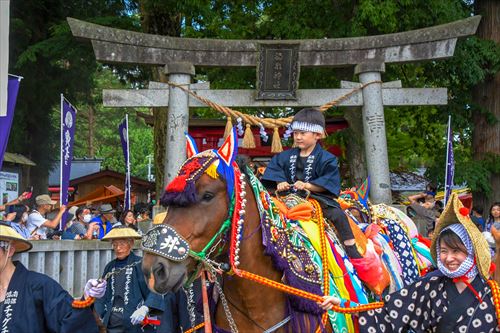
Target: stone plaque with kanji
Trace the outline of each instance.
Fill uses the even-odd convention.
[[[257,84],[258,90],[257,99],[282,100],[296,100],[296,92],[298,87],[299,71],[298,54],[299,44],[260,44],[260,49],[259,60],[257,66]]]

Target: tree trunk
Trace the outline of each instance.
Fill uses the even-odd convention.
[[[166,152],[166,142],[168,114],[168,108],[166,107],[153,108],[154,138],[154,148],[155,182],[156,196],[158,199],[163,190],[164,176],[164,171]],[[167,77],[164,73],[164,69],[159,67],[152,70],[153,76],[154,79],[161,82],[167,82]]]
[[[473,135],[473,156],[475,160],[483,160],[491,155],[495,156],[497,160],[500,156],[500,78],[500,72],[498,72],[492,77],[488,77],[474,88],[473,97],[474,103],[486,112],[474,112],[473,117],[474,128]],[[498,27],[500,26],[500,1],[496,0],[476,0],[475,5],[476,13],[482,15],[482,19],[477,32],[478,37],[494,41],[496,43],[500,43],[500,31]],[[493,190],[490,195],[480,192],[473,192],[474,204],[484,208],[485,216],[489,213],[488,210],[492,203],[500,197],[500,174],[497,172],[491,174],[490,181]],[[488,121],[488,113],[494,117],[494,122]]]
[[[180,36],[181,24],[181,14],[175,12],[166,4],[157,3],[151,0],[140,0],[140,10],[142,30],[147,33],[171,36]],[[159,198],[163,189],[165,157],[166,149],[165,143],[166,141],[166,136],[168,108],[153,108],[154,126],[154,160],[155,170],[156,192],[156,198]],[[157,67],[152,69],[152,76],[154,80],[162,82],[167,82],[168,78],[164,73],[163,67]]]

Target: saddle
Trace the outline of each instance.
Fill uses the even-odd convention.
[[[378,295],[381,295],[383,291],[389,284],[390,278],[388,273],[381,263],[379,256],[381,249],[375,249],[374,243],[370,240],[351,217],[347,215],[349,223],[355,239],[358,250],[363,257],[359,259],[350,259],[351,264],[355,267],[359,278],[364,282],[367,287]],[[294,194],[290,194],[284,197],[279,197],[273,198],[275,205],[279,210],[282,215],[289,219],[302,221],[301,226],[305,230],[310,242],[314,243],[315,238],[324,237],[317,234],[318,230],[306,225],[311,220],[318,223],[318,217],[323,216],[314,210],[321,209],[320,205],[314,205],[306,199]],[[332,230],[334,230],[334,224],[331,220],[329,224],[330,228],[325,230],[326,236],[331,242],[342,246],[336,237],[332,237]],[[336,265],[336,263],[329,262],[329,266]],[[338,263],[339,258],[338,255],[334,261]],[[318,250],[316,246],[313,247]]]

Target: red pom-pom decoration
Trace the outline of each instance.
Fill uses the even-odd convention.
[[[489,273],[492,274],[495,272],[496,268],[496,267],[495,263],[491,262],[490,266]]]
[[[186,184],[187,175],[180,175],[182,176],[178,176],[171,181],[166,188],[166,191],[169,192],[180,192],[184,191]]]
[[[459,210],[459,212],[462,216],[467,217],[468,217],[470,213],[468,208],[464,207],[461,207]]]

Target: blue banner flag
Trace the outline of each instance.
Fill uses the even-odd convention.
[[[454,173],[455,163],[454,159],[453,146],[453,135],[451,125],[451,114],[448,121],[447,140],[446,170],[445,173],[445,180],[444,201],[445,206],[448,200],[451,195],[453,185]]]
[[[131,194],[130,173],[130,161],[129,146],[128,123],[128,115],[126,115],[125,119],[120,123],[119,128],[119,133],[125,160],[126,173],[125,176],[125,181],[124,210],[130,209],[131,202],[130,198]]]
[[[60,164],[61,162],[60,171],[60,205],[68,205],[68,192],[73,154],[74,138],[76,123],[76,115],[77,111],[75,107],[64,98],[63,94],[61,94],[61,143]],[[60,226],[60,230],[63,230],[67,221],[67,212],[65,212],[61,219]]]
[[[7,108],[5,116],[0,116],[0,170],[1,170],[10,132],[11,127],[13,119],[14,113],[20,82],[22,77],[12,75],[8,74],[8,87]]]

